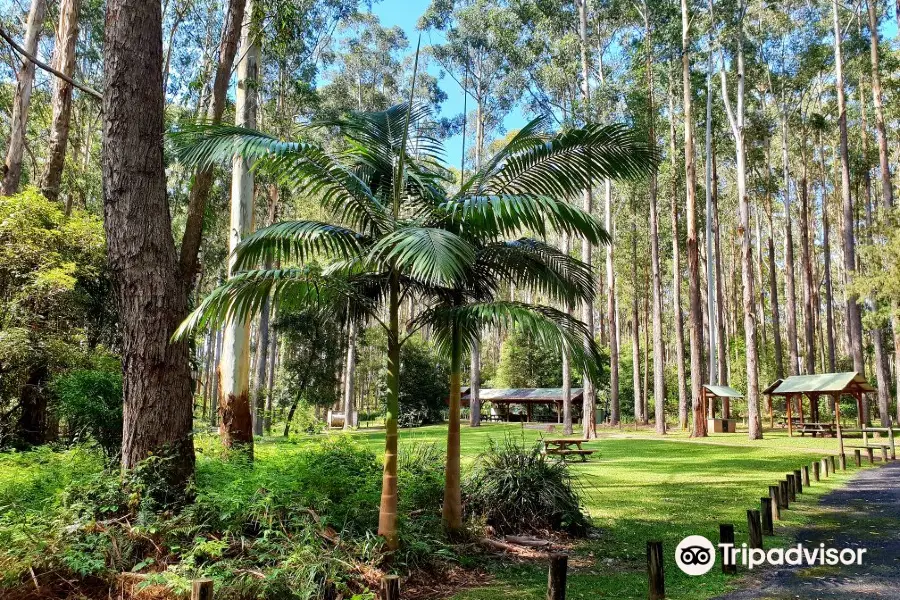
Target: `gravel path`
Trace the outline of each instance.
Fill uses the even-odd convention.
[[[862,471],[849,481],[847,485],[822,497],[819,507],[822,511],[821,524],[799,530],[796,535],[796,541],[814,547],[822,543],[830,547],[867,548],[861,566],[774,567],[746,580],[742,589],[720,597],[720,600],[820,600],[843,599],[850,600],[883,599],[900,600],[900,460],[879,467]]]

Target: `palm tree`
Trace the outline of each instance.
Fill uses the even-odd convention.
[[[307,305],[346,300],[354,317],[372,319],[386,330],[388,344],[384,471],[378,531],[390,548],[397,548],[397,424],[401,339],[398,306],[408,295],[445,304],[447,290],[464,290],[477,283],[479,249],[526,229],[542,236],[551,231],[602,240],[605,233],[592,216],[564,201],[601,178],[639,175],[652,159],[649,151],[622,126],[589,126],[553,136],[546,135],[542,118],[531,122],[462,186],[458,193],[448,198],[449,171],[442,165],[440,143],[431,135],[427,109],[404,103],[381,112],[353,113],[338,119],[310,124],[307,128],[324,129],[343,145],[334,151],[312,141],[287,142],[257,131],[223,125],[195,125],[171,134],[180,161],[204,167],[239,155],[254,163],[254,168],[298,195],[316,198],[334,217],[333,222],[289,221],[266,227],[245,238],[235,250],[233,277],[214,290],[184,322],[177,335],[183,336],[204,325],[255,316],[268,296],[273,305]],[[523,307],[510,306],[503,317],[498,307],[491,320],[474,308],[468,315],[481,314],[481,321],[518,319]],[[286,268],[261,270],[258,265],[280,263]],[[379,318],[386,304],[387,320]]]

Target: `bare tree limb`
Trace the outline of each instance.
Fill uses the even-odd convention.
[[[4,40],[19,54],[43,70],[48,72],[91,96],[97,100],[102,102],[103,97],[101,93],[89,87],[75,81],[71,78],[35,57],[29,53],[23,48],[0,27],[0,37]]]

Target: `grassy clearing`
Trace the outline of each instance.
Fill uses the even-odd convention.
[[[716,541],[719,522],[734,523],[738,543],[746,540],[746,508],[758,508],[760,497],[767,495],[768,486],[803,465],[838,450],[834,439],[788,437],[785,431],[766,432],[765,440],[749,442],[744,434],[715,434],[704,440],[692,440],[684,433],[676,431],[662,440],[646,429],[602,429],[601,439],[586,446],[599,450],[589,463],[572,463],[586,508],[602,535],[578,544],[570,573],[570,599],[646,598],[645,542],[654,539],[663,540],[666,553],[667,592],[670,598],[700,600],[714,596],[734,586],[735,580],[714,571],[700,578],[685,577],[674,564],[673,549],[684,536],[698,533]],[[262,487],[286,495],[299,485],[290,474],[293,463],[324,436],[297,435],[290,438],[267,438],[258,441],[253,472],[222,463],[217,437],[206,434],[198,436],[198,496],[212,497],[219,509],[228,511],[229,503],[244,504]],[[0,506],[13,513],[51,504],[73,479],[87,479],[103,467],[97,456],[78,450],[57,453],[44,448],[36,452],[0,455]],[[539,599],[545,596],[545,564],[478,561],[492,573],[490,585],[460,592],[453,600]],[[546,433],[519,425],[487,424],[478,429],[462,428],[463,469],[471,465],[491,440],[510,435],[534,442]],[[791,528],[823,517],[815,509],[816,498],[845,481],[854,472],[848,470],[809,488],[775,528],[783,535]],[[401,431],[401,446],[423,443],[445,444],[446,425]],[[354,439],[380,456],[385,437],[380,430],[363,430],[353,434]],[[766,544],[786,544],[787,537],[777,537]],[[377,493],[367,505],[377,506]],[[459,557],[465,565],[472,561]]]
[[[674,563],[673,551],[678,542],[687,535],[700,534],[716,542],[719,523],[734,523],[738,544],[747,539],[746,509],[759,507],[759,498],[768,495],[768,487],[791,471],[838,450],[836,439],[788,437],[786,431],[767,431],[764,440],[750,442],[744,434],[714,434],[704,440],[692,440],[680,431],[661,439],[645,429],[603,430],[599,441],[587,445],[600,451],[590,462],[571,464],[580,481],[586,507],[603,536],[578,545],[577,553],[593,565],[570,570],[569,597],[573,599],[622,598],[646,598],[645,545],[648,540],[663,540],[666,554],[667,593],[670,598],[698,600],[714,596],[734,586],[734,581],[715,570],[699,579],[683,575]],[[501,598],[536,600],[545,596],[545,565],[493,565],[494,582],[488,587],[460,592],[453,600],[483,600]],[[809,488],[776,525],[776,538],[767,540],[767,544],[787,544],[786,531],[818,517],[814,509],[817,498],[847,480],[853,470],[846,471]],[[471,463],[491,438],[509,434],[537,440],[542,433],[516,425],[489,424],[478,430],[463,428],[462,446],[465,462]],[[414,440],[442,442],[444,427],[430,427],[401,432],[401,444]],[[380,432],[357,434],[376,449],[384,440]]]

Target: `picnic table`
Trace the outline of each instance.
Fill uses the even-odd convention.
[[[810,432],[814,438],[818,434],[824,436],[834,437],[836,434],[836,428],[834,423],[826,422],[805,422],[797,425],[796,429],[802,436]]]
[[[565,458],[572,455],[580,456],[583,462],[587,461],[587,457],[594,453],[596,450],[582,449],[583,440],[575,438],[559,438],[557,439],[543,439],[544,454],[549,455],[556,455]]]

